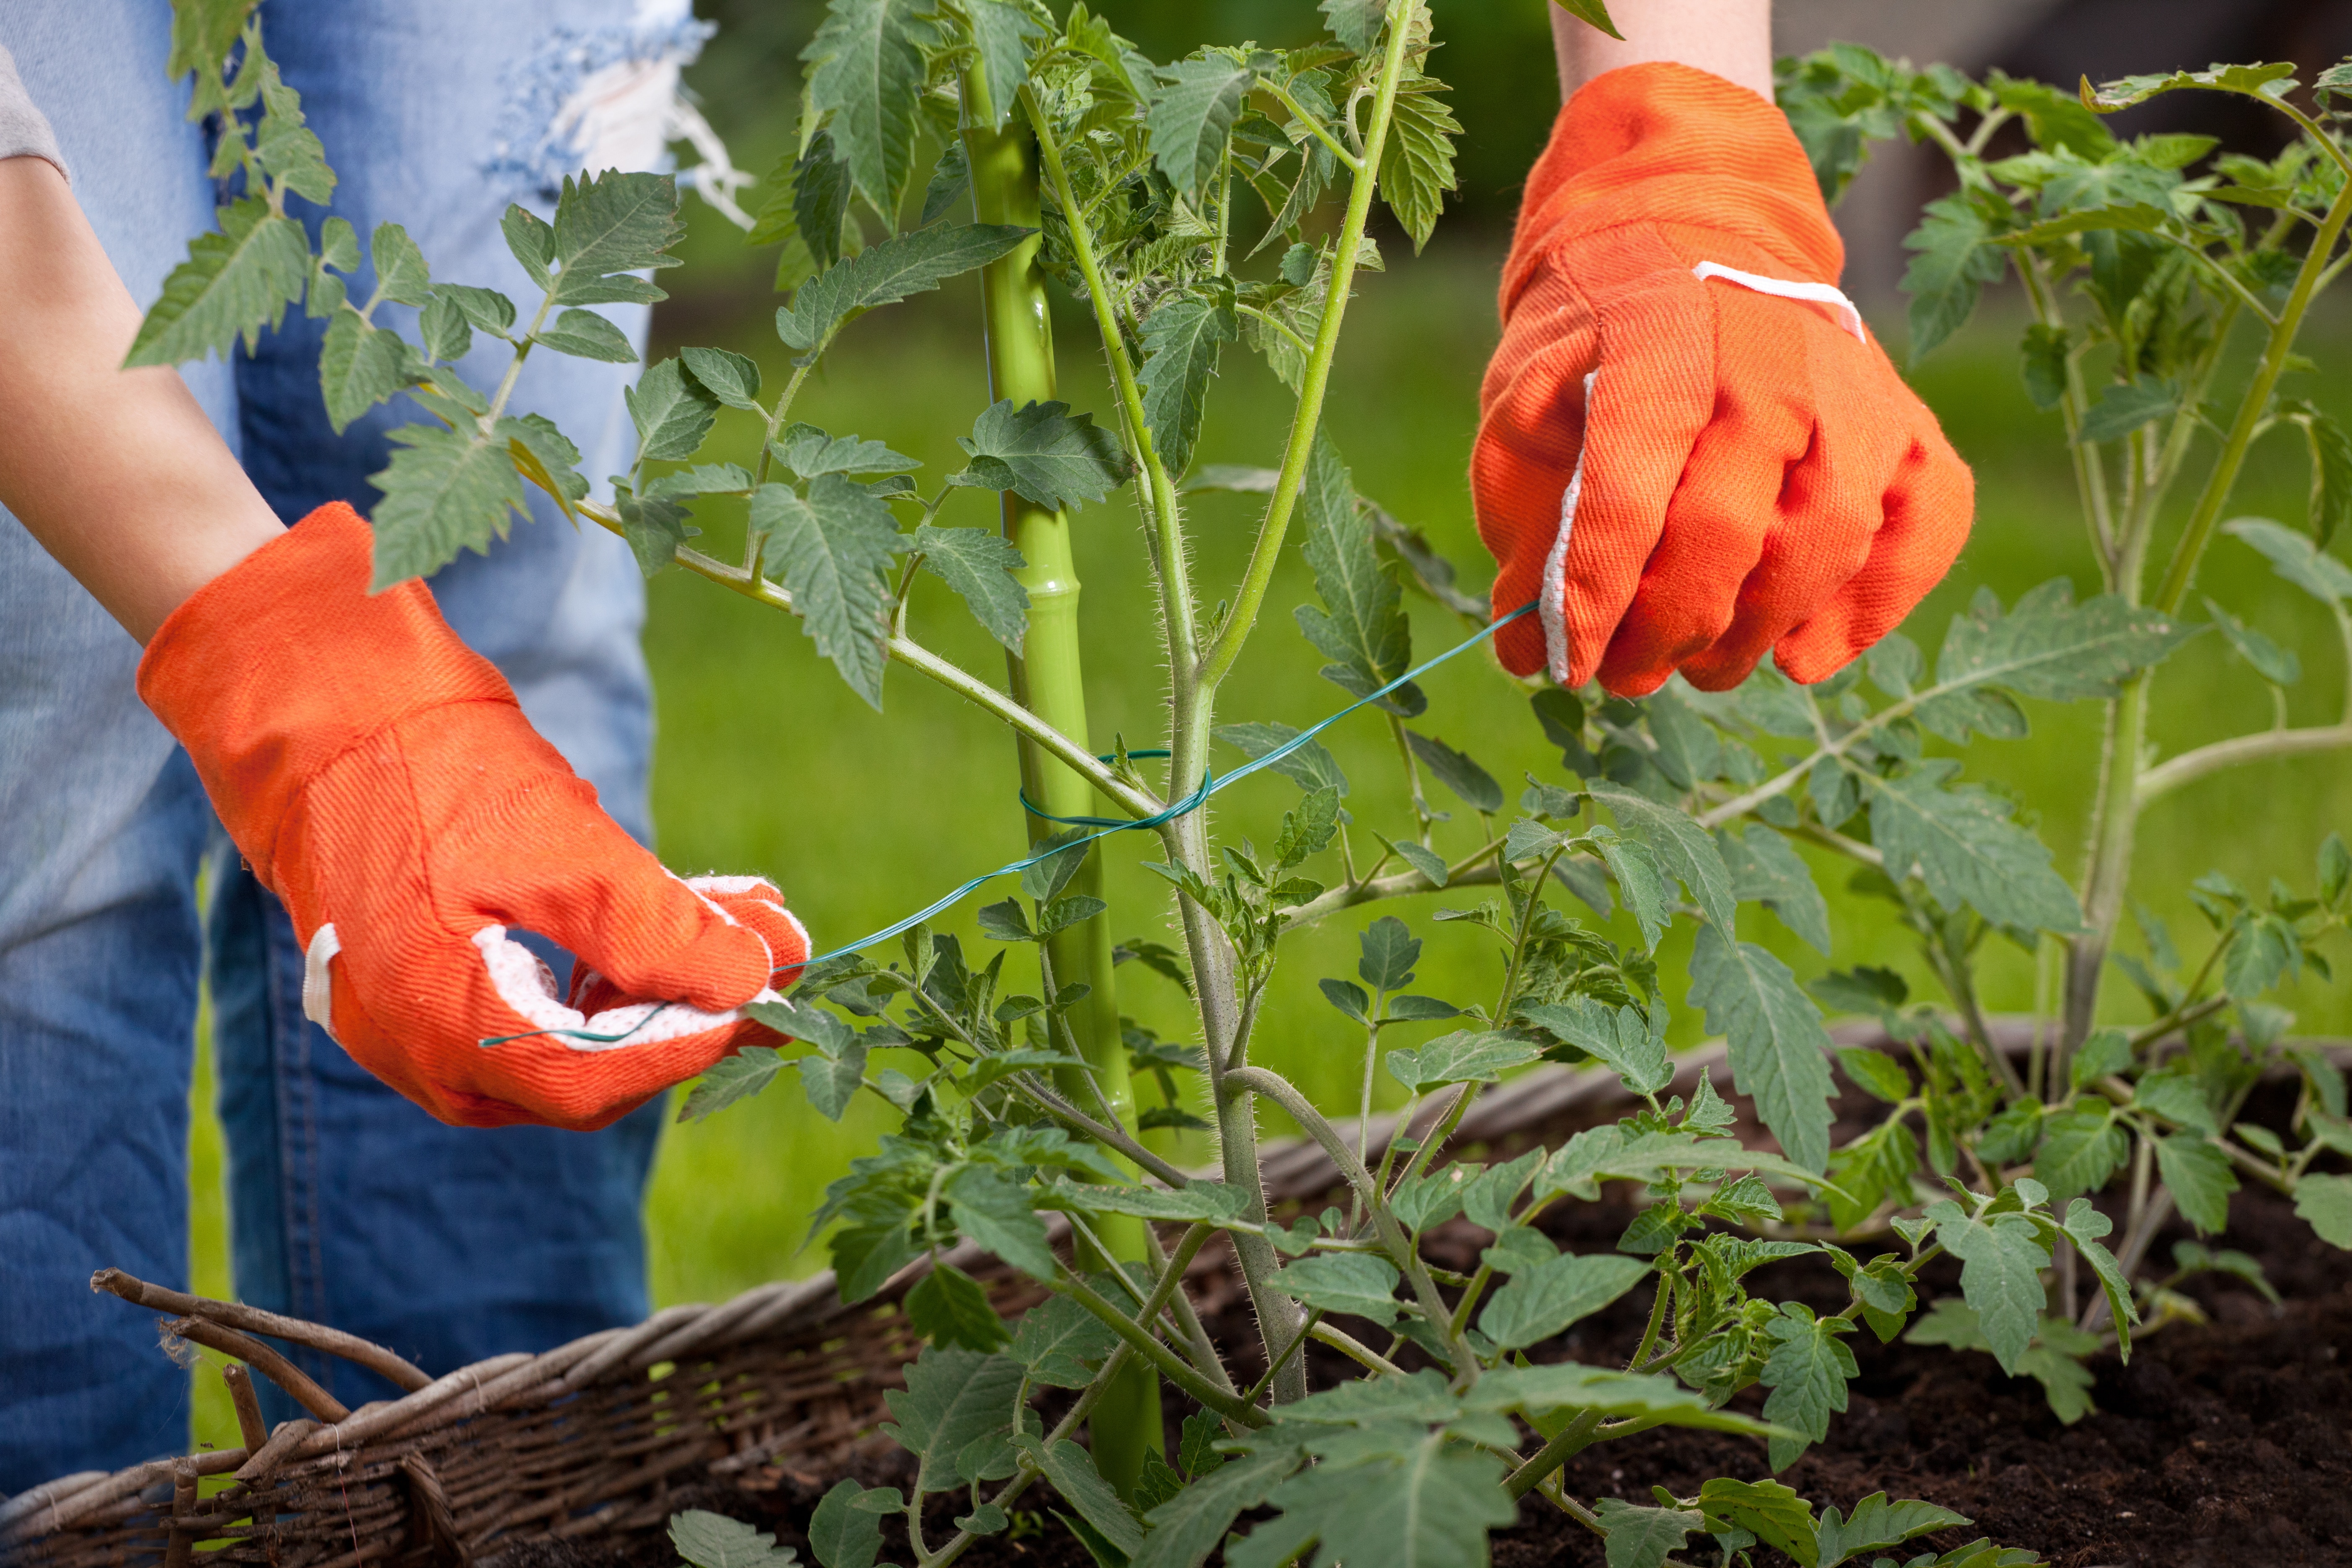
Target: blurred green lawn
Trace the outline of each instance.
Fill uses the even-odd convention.
[[[824,947],[874,931],[1020,850],[1023,836],[1010,738],[960,700],[894,667],[882,715],[850,693],[790,619],[677,570],[653,582],[647,646],[660,698],[655,799],[662,855],[680,871],[762,871],[777,880]],[[1479,375],[1494,337],[1491,248],[1441,243],[1417,261],[1391,246],[1391,271],[1365,279],[1332,388],[1328,425],[1364,492],[1423,528],[1478,587],[1490,571],[1474,531],[1465,475]],[[786,1087],[667,1137],[646,1212],[656,1301],[716,1300],[761,1281],[823,1266],[803,1233],[822,1189],[882,1128],[863,1102],[838,1126],[813,1111]],[[2034,412],[2015,379],[2015,330],[1995,312],[1931,358],[1915,378],[1979,478],[1979,523],[1960,563],[1907,626],[1931,655],[1951,614],[1981,584],[2008,599],[2057,574],[2093,584],[2053,416]],[[2203,941],[2185,885],[2215,866],[2258,889],[2274,874],[2307,889],[2317,841],[2352,816],[2352,767],[2325,757],[2255,766],[2192,786],[2150,813],[2141,836],[2137,891],[2187,943]],[[983,405],[975,291],[969,280],[854,326],[793,413],[832,431],[882,438],[925,461],[930,482],[961,464],[953,440]],[[1471,889],[1353,911],[1293,938],[1257,1037],[1257,1051],[1335,1110],[1354,1110],[1361,1036],[1317,994],[1317,978],[1352,972],[1357,932],[1383,911],[1402,915],[1428,942],[1415,990],[1491,1005],[1500,972],[1490,939],[1429,916],[1475,899]],[[1160,652],[1136,516],[1124,494],[1075,519],[1097,747],[1160,743]],[[2096,710],[2035,705],[2030,740],[1975,746],[1967,773],[2014,794],[2074,875],[2095,765]],[[1527,712],[1526,692],[1482,653],[1455,661],[1427,681],[1432,708],[1417,727],[1475,755],[1515,795],[1523,773],[1557,781],[1560,764]],[[1306,723],[1345,704],[1288,614],[1312,596],[1310,574],[1292,547],[1219,717]],[[2305,652],[2306,676],[2292,705],[2296,721],[2326,721],[2341,690],[2342,660],[2323,613],[2242,545],[2224,538],[2212,550],[2200,586]],[[2155,733],[2166,752],[2268,721],[2263,689],[2211,637],[2191,645],[2161,677]],[[1285,428],[1284,395],[1253,358],[1230,352],[1200,456],[1202,462],[1272,465]],[[719,343],[755,354],[776,385],[784,368],[756,282],[678,300],[656,326],[669,342]],[[1327,736],[1354,782],[1349,803],[1360,824],[1402,836],[1411,819],[1386,726],[1364,714]],[[1840,964],[1889,963],[1931,992],[1885,906],[1844,892],[1843,864],[1821,861]],[[1196,583],[1209,605],[1238,577],[1259,498],[1202,494],[1191,502]],[[1157,847],[1141,835],[1106,845],[1116,935],[1171,936],[1166,884],[1138,868]],[[917,587],[914,634],[973,669],[1001,679],[1003,655],[933,579]],[[2259,447],[2234,509],[2300,521],[2306,478],[2300,446],[2276,436]],[[197,1288],[226,1288],[216,1133],[199,1079]],[[1268,774],[1218,799],[1220,831],[1267,839],[1295,788]],[[1119,971],[1121,1007],[1167,1034],[1186,1037],[1182,999],[1168,982],[1129,964]],[[1065,396],[1107,413],[1098,359],[1074,318],[1062,318]],[[2019,1011],[2033,1001],[2033,960],[1997,942],[1987,960],[1987,1005]],[[2352,999],[2308,981],[2288,998],[2307,1031],[2345,1032]],[[1758,910],[1742,927],[1810,979],[1829,964]],[[1685,935],[1661,952],[1680,1042],[1704,1032],[1684,998]],[[1420,658],[1464,635],[1453,616],[1409,595]],[[203,1436],[235,1441],[210,1377],[197,1397]],[[990,522],[993,497],[962,490],[946,507],[948,523]],[[1440,847],[1466,853],[1479,828],[1475,817],[1441,826]],[[719,435],[748,459],[751,423],[731,413]],[[2141,1016],[2127,987],[2108,989],[2116,1016]],[[718,520],[709,542],[723,554],[740,523]],[[978,952],[969,910],[949,922]]]

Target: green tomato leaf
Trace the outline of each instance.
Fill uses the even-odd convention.
[[[2040,839],[2010,820],[2010,804],[1977,785],[1946,786],[1959,764],[1949,759],[1927,759],[1891,779],[1864,771],[1851,771],[1869,808],[1873,840],[1883,853],[1887,872],[1899,878],[1918,874],[1939,906],[1948,910],[1966,903],[1996,925],[2068,935],[2082,929],[2080,908],[2072,890],[2051,866],[2051,850]]]
[[[1325,17],[1327,26],[1333,37],[1353,54],[1363,56],[1373,52],[1382,26],[1386,9],[1386,0],[1319,0],[1318,8]]]
[[[2295,1211],[2323,1240],[2341,1248],[2352,1249],[2352,1176],[2309,1173],[2299,1179],[2294,1187]]]
[[[1696,1501],[1718,1537],[1727,1530],[1743,1531],[1786,1553],[1805,1568],[1817,1568],[1819,1548],[1810,1504],[1785,1485],[1771,1481],[1747,1483],[1717,1477],[1703,1483]]]
[[[732,463],[698,464],[688,468],[666,474],[646,482],[646,496],[674,500],[716,494],[747,494],[753,489],[750,472]]]
[[[1968,321],[1985,285],[2000,279],[2009,258],[1971,194],[1965,191],[1927,203],[1921,224],[1902,243],[1915,254],[1899,286],[1912,297],[1908,311],[1909,363],[1915,365]]]
[[[964,1449],[977,1440],[1012,1426],[1014,1401],[1026,1373],[1021,1363],[1006,1355],[982,1353],[959,1348],[930,1346],[906,1370],[907,1388],[885,1394],[886,1402],[896,1424],[881,1427],[919,1461],[918,1489],[926,1492],[958,1489],[961,1483],[955,1462]]]
[[[1151,151],[1160,169],[1184,197],[1194,200],[1215,184],[1233,127],[1256,76],[1250,68],[1219,54],[1183,60],[1157,71],[1159,83],[1145,118]]]
[[[2052,1115],[2044,1121],[2041,1145],[2033,1163],[2034,1175],[2048,1190],[2053,1205],[2101,1189],[2129,1156],[2129,1136],[2113,1119],[2112,1107],[2105,1100],[2092,1097],[2070,1110]]]
[[[373,510],[374,574],[371,592],[433,573],[467,548],[485,554],[492,540],[505,537],[511,514],[524,511],[525,499],[511,453],[504,444],[438,426],[411,425],[393,430],[389,438],[396,447],[388,468],[369,479],[384,496]]]
[[[684,374],[677,358],[667,358],[647,368],[624,396],[638,437],[640,457],[647,460],[677,461],[692,458],[715,424],[718,401],[698,382]]]
[[[1300,508],[1304,552],[1314,574],[1322,606],[1301,605],[1294,612],[1304,635],[1331,663],[1321,673],[1356,696],[1363,697],[1402,674],[1411,662],[1410,626],[1402,609],[1400,588],[1378,560],[1370,525],[1357,500],[1349,470],[1329,441],[1318,433],[1311,451]],[[1427,704],[1417,687],[1407,685],[1381,700],[1382,709],[1410,719]]]
[[[1760,824],[1749,824],[1743,833],[1727,827],[1717,834],[1738,901],[1763,901],[1790,931],[1825,955],[1831,952],[1827,906],[1809,867],[1781,835]]]
[[[759,542],[763,565],[780,576],[792,595],[804,631],[860,696],[880,710],[887,592],[882,574],[903,542],[886,504],[863,487],[840,474],[826,474],[812,482],[805,500],[783,484],[763,484],[751,499],[750,526]]]
[[[761,376],[757,363],[747,356],[726,350],[710,348],[686,348],[680,352],[688,374],[714,397],[726,405],[744,410],[758,411],[757,395],[761,387]]]
[[[1948,1510],[1916,1500],[1890,1502],[1884,1491],[1867,1496],[1855,1504],[1850,1518],[1833,1506],[1824,1509],[1818,1525],[1819,1568],[1834,1568],[1866,1552],[1887,1549],[1919,1535],[1969,1525],[1973,1521]]]
[[[588,310],[572,308],[564,310],[554,321],[533,335],[533,342],[557,353],[609,363],[634,363],[639,355],[626,335],[609,320]]]
[[[1522,1413],[1534,1419],[1561,1410],[1594,1410],[1607,1416],[1654,1416],[1659,1424],[1768,1436],[1777,1429],[1751,1416],[1713,1407],[1702,1394],[1681,1386],[1670,1376],[1629,1373],[1572,1362],[1500,1368],[1486,1375],[1465,1398],[1472,1409]]]
[[[1027,1368],[1032,1383],[1076,1390],[1086,1387],[1118,1342],[1117,1335],[1095,1315],[1067,1297],[1050,1296],[1022,1317],[1007,1353]]]
[[[1304,790],[1332,788],[1344,797],[1349,785],[1334,755],[1318,741],[1309,740],[1268,766],[1269,770],[1297,784]],[[1213,731],[1214,738],[1239,750],[1254,760],[1296,739],[1302,732],[1295,727],[1276,722],[1251,722],[1219,726]]]
[[[824,1568],[872,1568],[880,1549],[882,1515],[901,1511],[905,1500],[897,1488],[865,1489],[855,1480],[844,1479],[827,1491],[810,1518],[809,1536],[813,1552]]]
[[[1835,1318],[1820,1319],[1801,1307],[1786,1307],[1765,1331],[1772,1345],[1758,1381],[1771,1391],[1764,1407],[1765,1417],[1802,1436],[1771,1439],[1769,1461],[1775,1471],[1786,1468],[1810,1446],[1826,1436],[1831,1415],[1848,1408],[1848,1382],[1859,1373],[1858,1363],[1838,1336],[1852,1326]]]
[[[1067,1502],[1112,1546],[1130,1558],[1143,1546],[1144,1533],[1133,1512],[1101,1476],[1088,1450],[1067,1439],[1048,1443],[1024,1436],[1015,1441]]]
[[[1263,1503],[1276,1485],[1297,1469],[1303,1457],[1296,1447],[1277,1447],[1220,1462],[1206,1473],[1192,1468],[1191,1426],[1187,1425],[1187,1471],[1197,1479],[1173,1499],[1152,1510],[1146,1518],[1149,1528],[1141,1551],[1133,1557],[1131,1568],[1199,1568],[1223,1542],[1242,1511]]]
[[[419,316],[419,333],[427,357],[448,363],[462,359],[471,348],[472,329],[454,298],[438,293]]]
[[[340,435],[364,412],[422,379],[426,368],[414,347],[395,332],[369,325],[353,310],[338,310],[327,328],[320,353],[320,368],[321,390],[331,427]]]
[[[704,1073],[686,1096],[678,1113],[679,1121],[698,1121],[766,1088],[782,1068],[784,1059],[775,1048],[751,1045],[721,1058]]]
[[[1281,1288],[1298,1300],[1329,1312],[1361,1318],[1379,1325],[1393,1321],[1401,1309],[1393,1295],[1402,1276],[1385,1258],[1360,1253],[1325,1253],[1310,1255],[1284,1268],[1279,1277]]]
[[[2213,1234],[2228,1227],[2228,1197],[2240,1184],[2226,1152],[2203,1135],[2184,1130],[2160,1140],[2155,1144],[2158,1174],[2172,1194],[2178,1208],[2201,1236]]]
[[[1444,195],[1457,187],[1453,141],[1463,129],[1441,94],[1447,90],[1445,83],[1413,71],[1399,87],[1387,141],[1381,150],[1378,186],[1400,226],[1412,237],[1417,253],[1430,237],[1442,210]]]
[[[1145,419],[1156,452],[1171,478],[1181,478],[1188,468],[1204,416],[1209,379],[1215,374],[1221,345],[1239,340],[1237,318],[1230,306],[1197,297],[1177,295],[1164,300],[1144,320],[1140,331],[1144,360],[1137,374],[1142,391]]]
[[[1826,1168],[1834,1087],[1826,1058],[1830,1044],[1819,1010],[1781,961],[1759,945],[1727,940],[1722,929],[1711,923],[1700,930],[1691,960],[1692,1002],[1705,1009],[1709,1028],[1725,1033],[1737,1089],[1748,1096],[1790,1160],[1810,1172]]]
[[[924,50],[940,38],[929,0],[829,0],[825,18],[800,57],[813,65],[806,89],[813,113],[826,116],[838,157],[848,171],[858,193],[877,215],[893,223],[911,174],[920,98],[928,76]]]
[[[1611,1067],[1631,1091],[1647,1096],[1670,1084],[1674,1076],[1663,1036],[1664,1008],[1659,1009],[1655,1026],[1639,1009],[1628,1005],[1613,1011],[1591,997],[1579,995],[1559,1004],[1538,1004],[1521,1007],[1521,1013],[1528,1020]]]
[[[700,1510],[688,1510],[671,1517],[667,1536],[681,1559],[695,1568],[790,1568],[797,1561],[797,1552],[790,1547],[777,1548],[774,1535],[720,1514]]]
[[[1413,965],[1419,961],[1423,945],[1401,919],[1384,915],[1368,926],[1360,938],[1359,977],[1376,991],[1395,992],[1414,980]]]
[[[1908,1073],[1897,1061],[1879,1051],[1866,1047],[1840,1047],[1837,1056],[1850,1080],[1874,1097],[1890,1104],[1898,1103],[1909,1096],[1912,1086]]]
[[[1623,36],[1613,24],[1603,0],[1555,0],[1565,11],[1614,38],[1622,39]],[[1621,1568],[1612,1559],[1609,1568]]]
[[[162,295],[145,314],[124,362],[125,367],[174,364],[215,354],[226,362],[241,336],[250,355],[264,327],[276,331],[289,306],[301,300],[311,269],[308,237],[299,222],[274,215],[262,197],[247,197],[218,209],[219,230],[191,240],[188,257],[167,276]]]
[[[561,307],[606,303],[653,303],[667,295],[635,273],[680,265],[681,259],[667,253],[685,234],[677,216],[677,195],[673,175],[607,170],[583,181],[567,176],[559,195],[553,229],[553,254],[560,269],[553,278],[549,303]]]
[[[1415,1092],[1458,1082],[1497,1082],[1501,1073],[1537,1060],[1542,1052],[1539,1045],[1499,1033],[1463,1029],[1436,1037],[1415,1050],[1392,1050],[1384,1058],[1389,1074]]]
[[[2116,440],[2151,422],[2172,415],[2179,406],[2179,390],[2169,382],[2144,376],[2134,381],[2108,384],[2084,415],[2077,438],[2087,444]]]
[[[2352,568],[2336,557],[2316,548],[2308,536],[2267,519],[2242,518],[2222,524],[2222,529],[2270,559],[2275,574],[2333,608],[2352,598]]]
[[[1042,508],[1076,510],[1087,501],[1099,501],[1131,475],[1133,468],[1113,432],[1095,425],[1090,415],[1072,416],[1066,404],[1056,401],[1017,405],[1010,399],[997,402],[977,417],[971,436],[957,441],[971,461],[966,469],[950,479],[951,483],[1014,492]]]
[[[2032,1220],[2014,1213],[1997,1215],[1988,1221],[1970,1217],[1954,1201],[1943,1200],[1927,1206],[1925,1215],[1936,1224],[1937,1239],[1963,1263],[1962,1288],[1967,1305],[1976,1312],[1985,1344],[2008,1374],[2019,1375],[2021,1360],[2036,1331],[2048,1301],[2039,1273],[2051,1258]]]
[[[2105,1293],[2118,1337],[2120,1356],[2128,1362],[2131,1345],[2130,1329],[2139,1321],[2129,1281],[2116,1257],[2103,1245],[2103,1238],[2113,1231],[2113,1222],[2096,1211],[2087,1198],[2076,1197],[2069,1204],[2064,1218],[2058,1225],[2095,1273]]]
[[[2128,677],[2156,665],[2200,629],[2109,594],[2074,604],[2070,582],[2061,577],[2023,595],[2005,615],[1990,590],[1979,589],[1966,612],[1955,614],[1937,658],[1937,680],[1939,689],[1990,684],[2022,696],[2057,701],[2113,698]],[[1921,720],[1930,727],[1930,706],[1922,706]]]
[[[945,1184],[944,1194],[954,1206],[955,1224],[965,1236],[1000,1258],[1036,1279],[1052,1279],[1058,1269],[1043,1225],[1030,1205],[1026,1188],[983,1166],[967,1165],[957,1171]]]
[[[924,568],[941,579],[962,598],[974,616],[1001,644],[1016,655],[1021,652],[1026,628],[1029,602],[1026,591],[1013,574],[1025,564],[1018,550],[993,530],[980,528],[940,528],[926,523],[916,528],[914,548],[922,552]]]
[[[2214,67],[2205,69],[2126,76],[2092,89],[2086,82],[2082,92],[2082,103],[2097,113],[2111,113],[2162,93],[2189,89],[2228,91],[2278,102],[2297,85],[2294,78],[2298,68],[2291,62]]]
[[[982,1287],[969,1276],[943,1262],[936,1262],[931,1269],[909,1289],[902,1302],[911,1328],[933,1344],[991,1352],[1003,1349],[1011,1337]]]
[[[1346,1563],[1349,1568],[1453,1568],[1486,1561],[1487,1531],[1517,1518],[1517,1507],[1502,1489],[1503,1461],[1489,1453],[1451,1441],[1444,1432],[1407,1426],[1388,1437],[1344,1436],[1334,1439],[1323,1463],[1299,1473],[1273,1490],[1266,1501],[1284,1511],[1227,1552],[1230,1568],[1270,1568],[1290,1560],[1308,1541],[1319,1541],[1322,1563]]]
[[[919,460],[893,450],[885,442],[862,439],[855,435],[833,437],[811,424],[796,423],[787,427],[770,447],[771,451],[793,475],[804,480],[827,473],[856,475],[886,475],[908,472],[924,466]]]
[[[518,204],[510,204],[501,216],[500,228],[510,252],[534,283],[544,290],[550,285],[556,247],[554,231],[549,224]],[[378,254],[379,278],[383,275],[382,255]]]
[[[1473,810],[1490,815],[1500,812],[1504,805],[1501,786],[1487,771],[1469,756],[1432,737],[1408,730],[1405,736],[1413,753],[1447,788]]]
[[[1652,1272],[1652,1265],[1645,1259],[1615,1254],[1565,1255],[1514,1275],[1486,1303],[1478,1319],[1478,1329],[1503,1349],[1523,1349],[1559,1334],[1573,1323],[1617,1300]]]
[[[1713,837],[1680,810],[1658,803],[1612,782],[1596,779],[1587,781],[1594,799],[1611,809],[1621,833],[1647,848],[1666,872],[1680,879],[1708,921],[1722,931],[1730,931],[1734,927],[1735,901],[1731,874]]]
[[[1688,1535],[1706,1529],[1706,1517],[1696,1510],[1670,1508],[1639,1507],[1615,1498],[1603,1498],[1594,1506],[1604,1537],[1607,1568],[1661,1568],[1669,1556],[1682,1549]]]
[[[2209,596],[2203,599],[2212,623],[2220,629],[2235,652],[2266,680],[2282,687],[2296,684],[2301,673],[2300,658],[2293,649],[2283,647],[2266,635],[2246,625]]]
[[[790,347],[805,352],[820,350],[840,326],[858,313],[937,289],[942,281],[1002,257],[1036,231],[1014,226],[982,225],[939,225],[893,237],[859,252],[795,290],[791,304],[779,309],[775,321],[779,337]],[[862,4],[908,5],[908,0],[857,0]]]
[[[799,1058],[798,1067],[805,1092],[812,1105],[829,1120],[837,1123],[862,1085],[867,1048],[862,1042],[853,1042],[834,1053],[814,1054]]]

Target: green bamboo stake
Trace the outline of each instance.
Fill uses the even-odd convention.
[[[1015,574],[1030,598],[1024,652],[1008,658],[1013,695],[1024,707],[1082,743],[1088,733],[1077,611],[1080,595],[1066,517],[1007,491],[1003,494],[1003,530],[1027,563]],[[1113,976],[1113,945],[1107,916],[1100,915],[1058,932],[1045,945],[1055,985],[1086,983],[1092,991],[1067,1016],[1090,1073],[1062,1069],[1058,1086],[1077,1106],[1094,1111],[1097,1089],[1130,1132],[1136,1115]],[[1034,262],[1041,241],[1034,237],[982,271],[991,397],[1022,404],[1055,398],[1056,375],[1044,274]],[[975,64],[964,78],[967,126],[963,132],[978,222],[1040,227],[1040,197],[1034,143],[1020,116],[1010,116],[1003,131],[992,131],[986,84]],[[1093,1457],[1107,1480],[1131,1496],[1149,1450],[1163,1446],[1159,1383],[1150,1363],[1138,1358],[1099,1403],[1091,1422]],[[1063,818],[1105,814],[1089,782],[1024,738],[1017,744],[1026,797],[1045,812]],[[1083,1258],[1086,1268],[1149,1261],[1142,1220],[1107,1215],[1097,1232],[1116,1258]],[[1092,854],[1067,891],[1100,897],[1101,857]],[[1031,815],[1027,826],[1033,843],[1058,831],[1055,825]]]

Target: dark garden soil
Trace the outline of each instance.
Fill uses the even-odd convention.
[[[1971,1517],[1973,1527],[1926,1539],[1901,1555],[1984,1537],[2038,1552],[2055,1568],[2352,1568],[2352,1255],[2318,1240],[2284,1197],[2255,1188],[2236,1194],[2227,1243],[2256,1257],[2285,1300],[2279,1308],[2228,1276],[2199,1275],[2179,1287],[2207,1320],[2178,1319],[2137,1339],[2128,1365],[2110,1352],[2095,1361],[2096,1412],[2070,1428],[2052,1415],[2037,1383],[2005,1377],[1989,1354],[1878,1342],[1865,1331],[1849,1340],[1863,1371],[1828,1437],[1778,1478],[1820,1506],[1850,1507],[1871,1491],[1929,1500]],[[1769,1476],[1759,1441],[1664,1428],[1587,1451],[1564,1472],[1570,1494],[1649,1502],[1653,1484],[1688,1496],[1710,1475],[1757,1480]],[[768,1472],[763,1491],[710,1489],[679,1496],[678,1507],[708,1507],[755,1523],[807,1553],[804,1527],[818,1497],[845,1472],[869,1485],[905,1483],[906,1457],[877,1438],[843,1468],[821,1475],[790,1467]],[[1530,1498],[1518,1525],[1492,1538],[1496,1568],[1602,1568],[1601,1543],[1548,1504]],[[1091,1559],[1048,1517],[1056,1501],[1042,1481],[1024,1500],[1014,1535],[981,1542],[961,1560],[974,1568],[1092,1568]],[[520,1547],[507,1556],[508,1568],[667,1568],[675,1557],[656,1537],[634,1542]],[[1638,1290],[1545,1350],[1547,1354],[1619,1365],[1638,1342],[1648,1302]],[[1836,1310],[1846,1300],[1837,1277],[1800,1259],[1750,1275],[1752,1292]],[[1568,1206],[1546,1227],[1565,1248],[1609,1249],[1634,1211],[1616,1201]],[[1212,1334],[1229,1346],[1255,1340],[1237,1280],[1202,1295]],[[1437,1261],[1472,1268],[1485,1233],[1463,1227],[1431,1238]],[[1316,1345],[1310,1372],[1319,1384],[1344,1377],[1350,1364]],[[1958,1292],[1957,1270],[1929,1269],[1921,1300]],[[944,1501],[928,1530],[934,1547],[953,1531]],[[2152,1251],[2159,1260],[2190,1233],[2177,1226]],[[894,1521],[882,1560],[908,1560]],[[1784,1568],[1785,1559],[1759,1552],[1759,1563]],[[1750,1389],[1738,1404],[1759,1405],[1762,1390]]]

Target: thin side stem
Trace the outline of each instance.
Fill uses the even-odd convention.
[[[1108,1327],[1171,1382],[1200,1404],[1224,1417],[1254,1426],[1265,1425],[1269,1417],[1236,1396],[1219,1388],[1160,1342],[1147,1325],[1140,1325],[1094,1290],[1081,1279],[1066,1270],[1054,1288],[1079,1304]]]
[[[2142,810],[2162,796],[2212,773],[2251,763],[2352,747],[2352,721],[2332,726],[2272,730],[2210,743],[2179,754],[2140,774],[2134,784],[2134,810]]]
[[[1458,1378],[1474,1381],[1477,1373],[1476,1358],[1451,1322],[1451,1316],[1412,1242],[1390,1211],[1378,1186],[1339,1134],[1297,1089],[1278,1074],[1265,1068],[1244,1067],[1227,1071],[1226,1081],[1232,1090],[1256,1093],[1274,1100],[1294,1118],[1328,1153],[1370,1213],[1385,1250],[1411,1285],[1429,1321],[1446,1334],[1449,1357]]]

